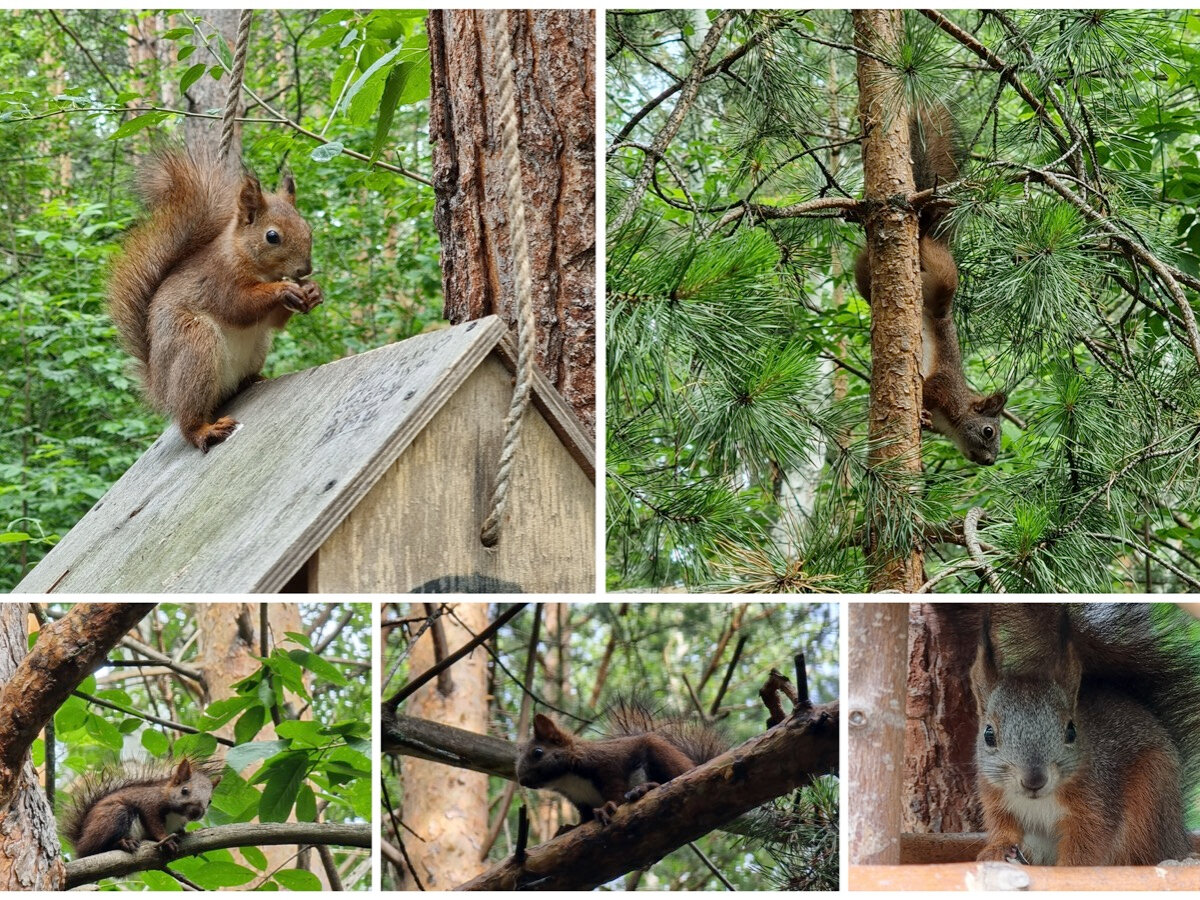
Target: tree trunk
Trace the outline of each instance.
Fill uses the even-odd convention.
[[[56,824],[49,804],[41,791],[30,758],[26,755],[21,765],[12,793],[0,809],[0,891],[51,891],[63,889],[65,870],[62,862]],[[27,651],[26,618],[29,614],[27,604],[0,603],[0,686],[8,683]]]
[[[976,724],[975,705],[969,683],[969,671],[976,652],[979,607],[975,604],[912,604],[909,615],[910,658],[906,707],[907,724],[905,762],[908,803],[905,808],[903,830],[907,832],[953,833],[976,830],[981,818],[974,787]]]
[[[595,144],[594,13],[590,10],[510,10],[508,16],[516,78],[522,175],[537,328],[537,363],[592,435],[595,428]],[[435,222],[440,236],[446,319],[456,323],[496,314],[515,324],[514,264],[510,245],[495,64],[489,33],[490,12],[478,10],[433,11],[428,18],[431,64],[430,138],[433,145]]]
[[[485,870],[481,852],[488,833],[488,777],[483,774],[407,756],[401,760],[401,782],[404,792],[402,821],[411,831],[404,840],[408,855],[425,890],[447,890]],[[488,732],[487,652],[478,648],[414,693],[407,701],[406,714],[480,734]],[[444,615],[438,620],[445,646],[435,653],[435,628],[428,629],[415,643],[410,659],[410,673],[418,674],[427,670],[442,658],[465,644],[488,626],[487,603],[460,603],[453,606],[454,616]],[[417,890],[410,873],[404,868],[400,890]],[[411,616],[426,615],[426,610],[415,604]]]
[[[903,801],[903,755],[905,748],[903,706],[907,637],[905,604],[897,603],[851,603],[848,639],[849,663],[847,670],[855,674],[848,687],[849,740],[847,794],[856,799],[850,809],[849,845],[852,865],[895,865],[900,863],[900,835]]]
[[[195,82],[186,92],[188,112],[224,114],[230,80],[228,73],[218,81],[206,74]],[[186,117],[184,123],[185,142],[192,152],[216,160],[221,136],[221,123],[219,119]],[[239,9],[203,9],[190,11],[193,16],[201,19],[207,24],[206,33],[214,29],[222,36],[232,51],[235,50],[240,13]],[[232,168],[240,168],[241,146],[241,126],[235,124],[233,141],[227,161]],[[214,61],[203,48],[198,48],[194,58],[215,65]]]
[[[870,265],[872,374],[870,388],[868,435],[871,445],[869,461],[872,466],[886,465],[895,474],[920,473],[921,347],[921,289],[918,248],[918,219],[910,207],[893,201],[915,192],[909,145],[908,110],[895,70],[877,59],[890,59],[903,34],[903,12],[898,10],[856,10],[853,14],[856,47],[861,49],[857,63],[863,140],[862,153],[865,182],[865,219]],[[877,507],[869,511],[873,524],[868,552],[872,565],[871,590],[915,591],[923,581],[922,553],[918,548],[900,549],[880,545],[878,536],[890,531],[881,524],[908,510]]]

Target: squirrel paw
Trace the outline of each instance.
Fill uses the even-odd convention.
[[[976,857],[977,861],[991,861],[1015,863],[1026,863],[1025,859],[1019,847],[1014,844],[988,844]]]
[[[140,846],[140,841],[131,837],[126,837],[121,839],[118,843],[119,848],[129,853],[136,853]]]
[[[625,802],[635,802],[643,797],[652,790],[660,786],[658,782],[645,782],[636,786],[624,795]]]
[[[607,826],[611,823],[612,817],[618,809],[618,805],[614,801],[609,801],[602,806],[593,810],[594,817],[599,821],[602,826]]]
[[[919,417],[920,425],[925,428],[932,428],[933,424],[932,413],[927,409],[923,408],[920,410]]]
[[[179,833],[171,833],[161,840],[157,842],[157,845],[167,852],[173,854],[177,851],[180,837]]]
[[[188,439],[205,454],[211,447],[222,442],[235,432],[238,422],[230,417],[223,417],[212,423],[203,425],[188,434]]]
[[[281,294],[281,301],[285,307],[295,312],[306,313],[310,311],[322,302],[323,298],[320,288],[314,282],[307,281],[294,284],[285,283]]]

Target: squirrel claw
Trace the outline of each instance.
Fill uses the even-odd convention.
[[[625,802],[635,802],[643,797],[652,790],[660,786],[658,782],[645,782],[634,787],[624,795]]]
[[[157,846],[161,847],[166,852],[173,854],[178,850],[180,835],[176,833],[171,833],[161,840],[157,842]]]
[[[920,410],[919,417],[920,425],[925,428],[932,428],[933,424],[932,413],[927,409],[923,408]]]
[[[612,820],[612,816],[616,813],[618,806],[614,801],[609,801],[601,807],[593,809],[593,813],[596,819],[603,826],[608,826]]]
[[[132,837],[126,837],[121,839],[118,844],[119,848],[129,853],[136,853],[140,846],[140,842]]]

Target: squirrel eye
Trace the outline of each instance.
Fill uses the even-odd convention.
[[[279,244],[281,240],[279,233],[273,229],[266,231],[266,239],[269,244]]]
[[[532,752],[533,759],[540,759],[544,753],[544,749],[540,747],[535,747]]]
[[[990,426],[985,426],[983,430],[983,434],[985,438],[990,439],[994,436],[994,429]]]
[[[987,746],[994,748],[996,745],[996,740],[993,727],[990,724],[985,727],[984,734],[984,741]]]
[[[1069,721],[1066,728],[1065,737],[1065,743],[1070,744],[1076,740],[1076,730],[1073,722]]]

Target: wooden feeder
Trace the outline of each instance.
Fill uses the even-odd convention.
[[[21,592],[378,592],[419,593],[592,592],[595,586],[594,457],[591,442],[554,388],[538,374],[516,457],[508,504],[497,547],[485,548],[480,541],[480,527],[488,513],[512,386],[512,360],[501,319],[490,317],[427,334],[254,386],[235,397],[222,411],[242,423],[236,434],[204,455],[184,441],[176,427],[169,428],[14,590]]]
[[[849,858],[848,886],[851,891],[1024,890],[1200,890],[1200,865],[1125,867],[1050,867],[974,861],[986,842],[983,833],[919,834],[901,832],[901,809],[907,802],[904,757],[905,707],[904,700],[909,661],[908,644],[908,607],[902,603],[851,603],[848,630],[848,772],[846,801]],[[1193,846],[1200,852],[1200,837],[1193,836]]]

